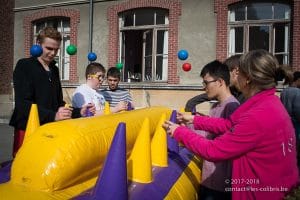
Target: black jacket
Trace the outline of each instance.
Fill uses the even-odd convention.
[[[25,130],[31,106],[33,103],[37,104],[39,116],[40,123],[41,125],[55,120],[55,115],[59,107],[66,105],[63,99],[62,89],[59,77],[59,70],[55,65],[55,61],[51,62],[49,66],[50,72],[47,72],[36,58],[31,57],[31,58],[20,59],[17,64],[14,71],[13,75],[13,79],[15,95],[15,108],[9,124],[17,129]],[[78,115],[78,111],[74,112],[74,116]]]

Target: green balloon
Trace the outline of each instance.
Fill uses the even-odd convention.
[[[76,46],[71,44],[71,45],[68,46],[66,50],[69,55],[73,55],[76,54],[77,50],[77,47]]]
[[[120,70],[121,69],[123,68],[123,63],[117,63],[116,66],[116,68]]]

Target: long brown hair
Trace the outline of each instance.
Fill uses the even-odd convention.
[[[262,49],[258,49],[260,50],[254,50],[247,53],[241,57],[239,67],[239,71],[249,79],[249,86],[256,89],[261,90],[269,89],[276,86],[276,73],[279,65],[277,59],[267,51]]]

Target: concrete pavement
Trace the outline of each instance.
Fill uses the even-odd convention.
[[[13,127],[9,126],[7,120],[6,122],[5,120],[0,122],[0,163],[7,161],[12,159],[12,155],[13,137]]]

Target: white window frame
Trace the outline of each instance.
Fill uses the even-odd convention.
[[[284,59],[282,64],[289,64],[289,57],[290,51],[289,53],[290,39],[290,14],[291,10],[285,13],[285,19],[274,19],[274,2],[269,4],[272,6],[272,12],[273,19],[251,20],[247,20],[247,3],[242,2],[238,4],[245,5],[245,19],[241,21],[235,21],[235,13],[228,8],[228,56],[237,55],[242,53],[235,53],[235,35],[233,35],[232,28],[237,27],[243,27],[244,32],[243,41],[243,50],[242,54],[249,52],[249,44],[250,40],[249,35],[249,27],[256,26],[269,26],[269,52],[276,56],[277,55],[283,55]],[[275,44],[276,40],[275,35],[275,25],[280,23],[285,25],[284,51],[285,52],[275,52]],[[288,3],[287,5],[291,6]]]
[[[121,14],[119,17],[119,55],[118,62],[122,62],[125,67],[124,59],[125,61],[124,55],[125,57],[124,51],[124,47],[123,36],[122,31],[131,30],[151,30],[152,32],[152,76],[150,80],[149,79],[145,77],[144,72],[145,74],[145,68],[144,64],[142,64],[142,71],[143,73],[141,77],[141,82],[151,81],[152,82],[167,82],[168,76],[168,49],[169,27],[169,22],[168,15],[169,14],[165,15],[165,24],[156,24],[156,16],[155,8],[153,8],[154,14],[154,24],[152,25],[142,25],[136,26],[136,16],[134,12],[133,15],[133,26],[124,26],[124,22],[125,20],[123,15]],[[164,46],[163,50],[163,54],[157,54],[157,31],[159,31],[161,30],[165,31]],[[157,77],[156,74],[156,57],[162,55],[163,57],[163,62],[162,77]],[[144,63],[144,55],[143,57],[143,61],[142,63]],[[123,77],[122,80],[124,80]]]

